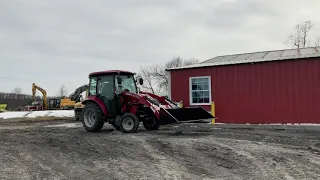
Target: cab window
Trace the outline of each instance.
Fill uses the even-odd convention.
[[[133,93],[137,93],[135,81],[133,77],[134,76],[130,76],[123,75],[119,76],[122,80],[121,85],[117,80],[117,78],[115,78],[116,84],[116,89],[118,93],[121,93],[123,91],[128,91]]]
[[[90,79],[89,88],[89,95],[91,95],[95,96],[96,94],[96,89],[97,81],[97,77],[93,77]]]

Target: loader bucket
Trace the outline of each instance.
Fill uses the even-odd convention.
[[[186,107],[182,108],[172,108],[168,109],[162,108],[160,110],[160,120],[159,124],[162,125],[170,124],[175,123],[181,123],[194,122],[198,123],[202,122],[202,120],[214,118],[211,114],[201,107]]]

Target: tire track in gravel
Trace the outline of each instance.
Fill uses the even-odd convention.
[[[150,139],[142,136],[127,136],[131,139],[138,142],[144,148],[145,152],[146,155],[152,158],[154,162],[154,166],[160,171],[160,174],[163,178],[164,179],[168,180],[173,179],[171,180],[190,179],[198,179],[198,177],[190,173],[189,173],[188,169],[183,166],[185,165],[176,162],[169,156],[164,153],[161,149],[157,148],[150,144],[150,142],[155,142],[155,140],[154,139]]]
[[[188,171],[197,176],[198,178],[203,179],[207,178],[212,179],[247,179],[250,177],[244,173],[243,173],[247,168],[249,161],[243,161],[237,157],[235,155],[229,148],[225,148],[221,146],[215,144],[211,142],[204,143],[198,140],[208,138],[208,136],[202,137],[195,138],[186,137],[180,138],[165,138],[165,140],[155,142],[151,143],[169,155],[174,154],[173,159],[181,164],[184,164]]]
[[[314,155],[307,152],[303,152],[305,157],[300,156],[290,148],[283,147],[273,143],[264,143],[262,144],[249,142],[245,140],[232,140],[220,139],[220,140],[216,138],[217,144],[230,148],[239,155],[244,157],[248,159],[253,162],[256,166],[255,171],[260,172],[255,175],[259,176],[259,173],[261,173],[263,179],[314,179],[319,179],[320,169],[319,163],[309,164],[312,162],[307,160],[311,157]],[[301,157],[301,160],[296,157]],[[316,169],[317,173],[314,172]]]
[[[31,178],[34,179],[43,179],[43,177],[45,177],[51,179],[66,179],[66,177],[60,172],[58,172],[52,169],[50,166],[46,165],[40,161],[37,161],[39,160],[32,158],[34,157],[30,155],[25,153],[26,152],[21,152],[19,153],[20,159],[19,157],[20,161],[28,162],[27,170],[30,167],[34,168],[37,167],[37,170],[36,177]]]
[[[26,165],[22,162],[21,162],[18,155],[16,156],[12,156],[12,154],[17,154],[11,146],[6,143],[4,144],[7,146],[0,146],[0,158],[1,156],[0,163],[0,179],[11,179],[12,175],[15,175],[19,177],[24,180],[31,179],[31,177],[26,169],[22,167]]]
[[[21,179],[42,179],[45,177],[55,179],[65,179],[65,176],[61,173],[57,171],[54,170],[49,166],[47,161],[41,161],[44,159],[38,159],[32,154],[36,152],[31,152],[24,148],[23,147],[20,142],[19,145],[11,143],[7,143],[7,146],[10,147],[9,151],[1,159],[2,165],[3,163],[5,167],[2,171],[1,176],[5,176],[5,179],[11,179],[7,177],[6,176],[10,176],[12,174],[17,174],[20,180]],[[30,172],[34,172],[31,175]],[[38,154],[40,154],[39,151]]]

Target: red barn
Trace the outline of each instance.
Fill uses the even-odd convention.
[[[212,100],[215,104],[215,114],[218,119],[216,122],[227,123],[320,123],[320,47],[311,47],[313,48],[293,49],[250,53],[221,56],[216,57],[195,65],[167,69],[169,80],[169,97],[176,101],[182,100],[185,106],[201,106],[210,111]]]

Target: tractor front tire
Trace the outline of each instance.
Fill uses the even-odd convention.
[[[80,120],[85,128],[86,131],[91,132],[100,132],[104,125],[104,115],[101,109],[98,104],[94,103],[87,103],[81,112]]]
[[[146,118],[143,122],[143,125],[146,130],[158,130],[160,126],[156,118],[155,117],[151,117],[147,119]]]
[[[120,120],[119,124],[121,132],[126,133],[134,133],[138,131],[139,125],[139,120],[137,116],[131,113],[127,113],[123,114],[120,118]]]

